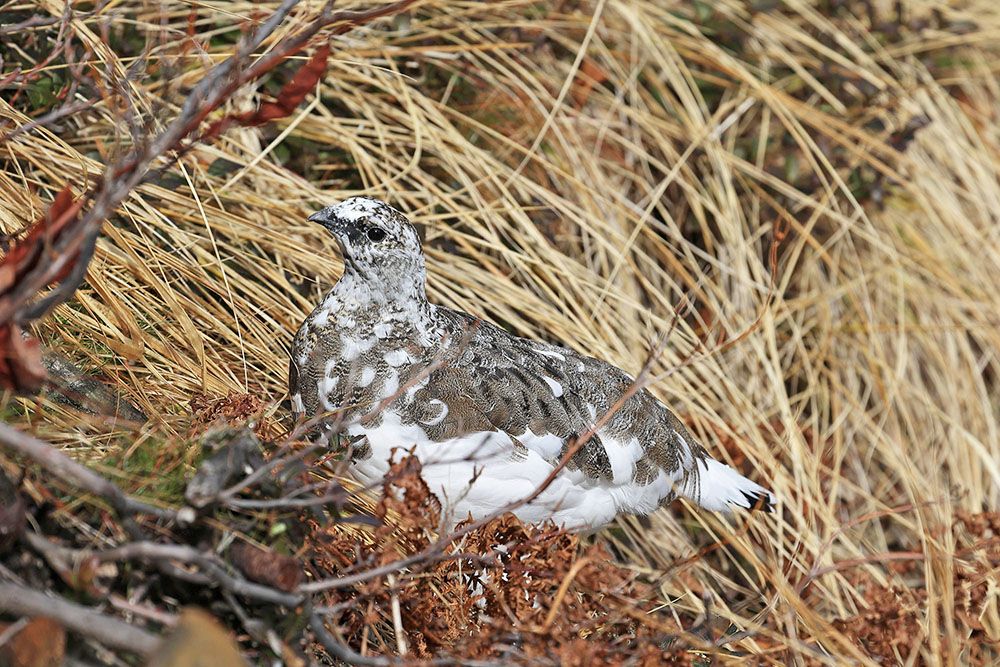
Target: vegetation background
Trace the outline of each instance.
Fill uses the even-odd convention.
[[[56,446],[148,501],[174,506],[202,452],[198,426],[206,411],[250,400],[269,437],[281,438],[290,336],[342,269],[332,238],[305,219],[313,210],[359,193],[386,199],[425,229],[431,300],[484,316],[520,335],[559,342],[637,373],[667,332],[666,347],[653,361],[651,391],[672,406],[708,448],[778,494],[778,513],[727,520],[678,503],[645,519],[629,517],[586,541],[606,548],[628,579],[648,586],[638,623],[676,628],[671,660],[773,664],[995,664],[1000,646],[1000,179],[1000,5],[993,1],[607,0],[547,3],[421,0],[402,10],[335,35],[321,31],[308,49],[234,92],[202,125],[274,99],[321,43],[332,48],[323,76],[291,113],[255,127],[236,122],[188,146],[175,160],[165,154],[104,224],[82,287],[33,329],[45,349],[101,381],[86,401],[60,388],[70,377],[55,370],[47,393],[1,396],[3,420]],[[12,0],[1,5],[0,229],[12,235],[42,216],[64,184],[82,194],[137,142],[175,118],[195,83],[277,8],[277,3],[120,0],[108,3]],[[82,517],[94,503],[33,472],[23,488],[67,529],[96,524]],[[561,625],[563,652],[532,659],[608,661],[628,654],[623,637]],[[257,53],[316,19],[321,3],[301,1]],[[369,655],[403,650],[391,631],[355,635],[354,650]],[[98,523],[89,539],[113,541],[114,531]],[[413,655],[417,620],[402,625]],[[392,624],[387,611],[366,621],[373,628]],[[6,455],[2,467],[15,477],[21,460]],[[600,634],[606,652],[586,647]]]

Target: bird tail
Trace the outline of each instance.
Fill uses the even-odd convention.
[[[678,494],[709,510],[728,512],[732,511],[731,504],[746,509],[760,509],[767,512],[773,512],[776,501],[774,494],[758,484],[748,479],[729,466],[710,458],[696,458],[697,473],[689,475],[677,488]]]

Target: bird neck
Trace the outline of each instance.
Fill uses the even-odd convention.
[[[435,329],[434,307],[427,301],[425,285],[427,275],[422,267],[419,271],[410,270],[393,275],[375,275],[347,265],[343,274],[325,300],[332,310],[344,313],[354,313],[356,321],[374,324],[381,322],[396,322],[408,324],[418,333],[427,335]]]

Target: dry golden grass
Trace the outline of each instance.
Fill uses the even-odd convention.
[[[186,429],[189,400],[200,394],[251,393],[276,403],[283,400],[290,335],[342,268],[334,242],[305,216],[321,206],[361,193],[386,199],[426,227],[431,300],[485,316],[519,334],[556,341],[637,372],[686,297],[689,305],[655,367],[654,391],[688,421],[711,452],[728,457],[780,496],[778,514],[723,526],[718,517],[674,506],[643,521],[628,517],[602,535],[632,567],[660,580],[662,599],[678,617],[710,613],[750,635],[729,645],[765,663],[875,664],[876,650],[858,642],[859,629],[833,622],[871,612],[878,587],[926,591],[905,615],[914,622],[893,649],[899,664],[961,664],[995,654],[1000,635],[998,563],[971,546],[979,536],[953,527],[959,514],[995,510],[1000,500],[1000,180],[999,10],[993,0],[970,0],[959,11],[942,2],[902,1],[904,25],[889,11],[864,14],[861,3],[783,4],[761,12],[738,0],[702,4],[608,0],[549,8],[524,2],[450,3],[428,0],[407,16],[363,26],[335,39],[330,67],[316,94],[290,117],[265,128],[237,128],[185,155],[159,182],[140,186],[104,229],[84,287],[40,326],[44,341],[104,376],[151,417],[139,438],[163,439]],[[138,118],[156,127],[175,114],[186,90],[229,49],[242,24],[268,3],[165,3],[127,0],[74,25],[77,40],[99,44],[100,19],[142,44],[149,33],[152,65],[130,85]],[[103,104],[0,144],[0,227],[11,233],[37,217],[65,181],[79,191],[129,139],[120,108]],[[31,427],[86,460],[99,461],[136,437],[43,399],[26,399]],[[99,47],[92,56],[100,72],[124,72],[136,55],[123,46],[118,55]],[[0,113],[6,131],[32,119],[4,92]],[[228,111],[251,110],[262,91],[243,90]],[[965,611],[960,600],[986,581],[986,597]],[[24,3],[58,15],[57,2]],[[776,268],[768,257],[779,236]],[[184,36],[193,11],[197,31]],[[716,540],[726,546],[698,556]],[[40,71],[59,73],[59,60]]]

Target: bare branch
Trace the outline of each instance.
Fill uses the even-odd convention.
[[[141,537],[141,531],[132,516],[134,510],[125,494],[114,484],[75,461],[48,444],[16,429],[4,423],[0,423],[0,445],[29,458],[66,483],[94,494],[106,500],[119,516],[127,533],[132,537]]]
[[[234,576],[227,572],[223,564],[214,558],[186,545],[160,544],[149,542],[134,542],[112,549],[92,553],[99,561],[114,562],[129,560],[142,560],[156,562],[168,561],[197,565],[213,581],[229,591],[255,600],[293,608],[305,602],[301,596],[281,592],[276,589],[251,582]]]
[[[158,636],[140,628],[102,613],[94,609],[56,597],[46,595],[26,587],[8,583],[0,583],[0,610],[20,616],[46,616],[54,619],[71,631],[99,642],[110,647],[124,650],[146,657],[152,654],[161,641]]]

